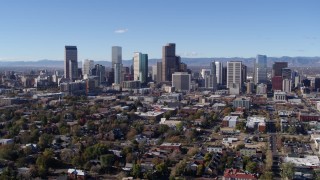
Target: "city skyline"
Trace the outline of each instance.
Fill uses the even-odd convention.
[[[46,59],[59,60],[63,59],[62,47],[66,45],[73,45],[78,47],[78,56],[79,61],[86,59],[111,61],[110,47],[117,45],[123,47],[123,59],[132,59],[132,53],[138,51],[146,52],[150,58],[161,58],[161,47],[165,44],[173,42],[177,45],[176,54],[182,57],[253,57],[257,54],[266,54],[270,57],[293,56],[319,56],[320,48],[319,40],[320,36],[320,26],[317,22],[320,16],[317,12],[320,2],[316,1],[303,2],[299,1],[274,1],[262,2],[248,1],[244,2],[218,1],[204,1],[200,3],[181,1],[170,2],[166,1],[151,3],[147,1],[132,2],[128,1],[94,2],[77,1],[61,2],[41,2],[32,0],[27,2],[22,1],[14,2],[2,2],[0,8],[1,22],[3,26],[0,35],[1,42],[0,49],[0,60],[12,61],[17,60],[37,60]],[[125,13],[131,11],[135,8],[135,13]]]

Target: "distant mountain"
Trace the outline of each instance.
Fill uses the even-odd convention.
[[[22,68],[25,67],[32,68],[30,67],[39,68],[63,68],[64,64],[63,60],[40,60],[36,61],[0,61],[0,67],[18,67]],[[289,67],[320,67],[320,57],[290,57],[285,56],[281,57],[268,57],[268,67],[271,67],[273,63],[278,61],[283,62],[288,62]],[[254,63],[254,58],[244,58],[238,57],[230,58],[226,58],[220,57],[222,58],[182,58],[182,62],[186,63],[189,66],[193,66],[208,67],[212,61],[220,61],[225,63],[228,61],[241,61],[249,67],[253,67]],[[99,64],[103,65],[107,67],[111,67],[111,62],[109,61],[100,60],[95,62],[95,64]],[[149,59],[149,66],[156,65],[156,62],[161,61],[161,59]],[[132,60],[123,60],[123,66],[132,66]],[[79,67],[81,67],[82,63],[80,60]]]

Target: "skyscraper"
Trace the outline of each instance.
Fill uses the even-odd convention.
[[[233,87],[235,83],[237,86],[241,87],[242,83],[242,62],[240,61],[231,61],[227,62],[227,88],[232,87]]]
[[[211,71],[211,75],[210,75],[211,77],[209,78],[211,83],[211,86],[208,87],[215,89],[214,90],[218,89],[217,88],[217,80],[216,71],[217,69],[216,64],[213,60],[213,62],[211,62],[210,67]]]
[[[272,67],[272,77],[277,76],[282,76],[282,70],[283,68],[287,68],[288,66],[288,62],[274,62],[273,66]]]
[[[188,91],[190,90],[191,80],[191,75],[186,72],[176,72],[172,74],[172,87],[175,87],[176,91]]]
[[[114,73],[114,83],[117,84],[121,84],[122,80],[122,48],[118,46],[113,46],[112,49],[112,66]]]
[[[171,81],[172,79],[172,74],[175,72],[179,71],[180,63],[180,57],[176,56],[175,53],[175,45],[174,43],[170,43],[162,47],[162,81]]]
[[[283,79],[287,79],[291,80],[292,78],[292,70],[289,68],[282,68],[282,77]]]
[[[75,46],[65,46],[65,53],[64,70],[64,76],[65,78],[70,80],[73,81],[77,78],[78,78],[78,69],[77,52],[77,47]]]
[[[92,70],[92,75],[97,76],[99,81],[99,85],[100,84],[106,81],[106,70],[105,66],[98,64],[96,64]]]
[[[223,84],[222,81],[222,73],[223,69],[222,71],[223,65],[222,67],[222,62],[220,62],[216,61],[215,64],[216,68],[216,72],[217,84],[221,84],[219,85]]]
[[[85,59],[83,62],[82,74],[85,75],[90,75],[92,74],[91,71],[94,67],[94,62],[93,60]]]
[[[255,84],[266,83],[267,83],[267,56],[265,55],[257,55],[255,60],[254,69],[254,78]]]
[[[135,81],[139,80],[142,84],[143,83],[147,82],[148,72],[148,56],[147,54],[143,54],[139,52],[135,52],[137,53],[134,53],[133,63],[134,69],[134,79]]]
[[[162,81],[162,62],[157,62],[157,77],[156,82],[159,83]]]

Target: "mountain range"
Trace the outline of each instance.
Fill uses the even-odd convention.
[[[284,56],[282,57],[268,57],[267,62],[268,67],[271,67],[274,62],[288,62],[289,67],[320,67],[320,57],[292,57]],[[63,68],[64,64],[63,60],[48,60],[26,61],[0,61],[0,67],[18,67],[23,68],[21,67],[48,68]],[[229,58],[225,58],[182,58],[181,61],[185,63],[189,66],[208,67],[210,66],[210,62],[215,61],[220,61],[224,63],[224,64],[228,61],[241,61],[249,67],[253,67],[255,58],[243,58],[239,57]],[[99,60],[94,63],[103,65],[107,67],[111,67],[111,62],[106,60]],[[155,63],[162,60],[160,59],[149,59],[149,66],[157,65]],[[123,60],[123,66],[132,66],[132,60]],[[79,60],[79,68],[81,65],[83,63]]]

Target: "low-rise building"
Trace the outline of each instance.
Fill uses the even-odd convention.
[[[234,100],[233,101],[233,107],[236,108],[241,107],[246,109],[249,110],[251,105],[251,98],[249,97],[240,97],[242,98],[237,98]]]
[[[238,123],[238,116],[225,116],[222,122],[222,126],[225,127],[235,128],[237,123]]]

